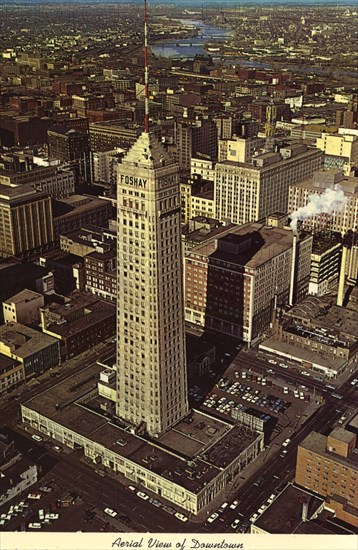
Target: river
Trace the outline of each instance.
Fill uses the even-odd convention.
[[[167,40],[162,43],[156,43],[156,45],[150,45],[151,49],[155,55],[164,57],[175,58],[192,58],[196,55],[209,53],[204,48],[205,43],[211,41],[224,41],[232,32],[231,30],[204,24],[202,21],[185,19],[180,21],[185,24],[195,26],[199,32],[198,36],[185,39],[175,38],[172,40]]]

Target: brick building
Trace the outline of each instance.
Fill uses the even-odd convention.
[[[335,429],[327,436],[312,431],[301,443],[298,447],[295,480],[296,484],[311,490],[325,498],[327,503],[335,512],[337,518],[358,527],[358,451],[356,447],[356,435],[340,427]]]
[[[243,226],[229,229],[216,237],[208,237],[199,245],[187,252],[185,259],[185,308],[186,320],[214,330],[234,336],[250,343],[259,337],[270,325],[274,309],[278,305],[283,305],[289,302],[294,241],[292,231],[274,228],[268,228],[263,224],[253,223]],[[301,235],[300,248],[296,250],[295,278],[294,283],[296,290],[295,295],[297,300],[308,291],[310,257],[313,237],[306,235]]]

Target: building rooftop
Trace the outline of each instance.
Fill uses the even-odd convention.
[[[27,401],[22,405],[96,442],[98,446],[102,446],[121,456],[129,458],[134,462],[155,472],[195,492],[199,492],[205,485],[221,472],[223,468],[233,460],[259,436],[246,428],[241,433],[240,428],[201,412],[193,410],[170,430],[166,432],[152,442],[149,438],[133,435],[118,417],[107,418],[100,408],[106,400],[94,393],[100,373],[103,369],[103,365],[93,364],[84,371],[73,375]],[[86,396],[92,391],[91,400]]]
[[[25,289],[4,301],[3,303],[8,304],[16,304],[24,302],[30,302],[37,299],[42,297],[42,294],[33,291],[28,289]]]
[[[358,449],[354,449],[352,453],[347,457],[345,457],[332,451],[327,450],[327,436],[321,434],[313,431],[309,434],[306,437],[298,446],[313,452],[337,462],[339,462],[353,469],[358,470]],[[355,437],[353,433],[346,431],[349,435],[349,442]],[[338,428],[338,430],[347,431],[341,428]]]
[[[115,306],[111,304],[98,301],[98,302],[91,304],[90,309],[86,310],[85,314],[79,318],[63,322],[59,324],[55,323],[47,325],[47,330],[64,338],[69,337],[81,332],[85,329],[115,315]]]
[[[198,254],[232,263],[236,265],[243,265],[250,268],[257,268],[273,258],[292,248],[293,238],[293,233],[287,230],[267,227],[263,224],[257,223],[249,223],[242,226],[237,226],[231,227],[218,236],[207,239],[204,243],[193,248],[189,254]],[[229,246],[221,246],[225,244]]]
[[[82,211],[91,210],[99,206],[107,205],[109,202],[101,198],[91,196],[83,195],[72,195],[72,196],[58,200],[53,200],[54,208],[54,216],[55,218],[60,216],[63,217],[72,215],[75,210],[77,214]]]
[[[289,484],[282,492],[255,522],[255,526],[270,534],[293,534],[297,532],[306,532],[307,527],[305,523],[309,524],[312,517],[323,508],[324,499],[313,495],[303,489],[294,486]],[[304,501],[308,504],[307,517],[307,521],[303,522],[302,515]]]
[[[319,328],[323,328],[327,332],[327,336],[338,340],[345,339],[356,341],[357,337],[358,315],[358,310],[349,308],[338,306],[333,302],[332,298],[324,297],[309,296],[301,302],[292,307],[285,315],[295,320],[297,325],[297,320],[310,320],[310,325]],[[321,334],[322,338],[325,335]]]
[[[327,182],[321,181],[320,183],[315,180],[315,176],[308,178],[300,183],[296,183],[292,184],[293,187],[298,188],[306,189],[310,191],[319,192],[323,193],[326,188],[332,187],[335,183],[330,180],[332,179],[328,176],[333,176],[336,171],[328,169],[325,171],[320,169],[320,173],[327,173]],[[344,192],[348,197],[352,196],[353,198],[358,197],[358,177],[344,176],[343,179],[337,182]]]
[[[18,323],[12,322],[5,325],[0,326],[0,340],[4,346],[8,347],[13,355],[20,358],[25,358],[37,352],[42,350],[55,343],[57,343],[57,339],[20,324]]]

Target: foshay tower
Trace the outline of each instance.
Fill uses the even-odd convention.
[[[119,166],[117,195],[118,247],[117,350],[117,415],[139,432],[143,431],[153,436],[160,435],[188,412],[183,296],[179,177],[178,166],[162,146],[149,131],[148,95],[147,32],[146,1],[144,7],[145,31],[145,130],[129,151]]]

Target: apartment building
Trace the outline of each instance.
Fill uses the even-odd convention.
[[[0,354],[17,361],[23,366],[25,378],[29,378],[46,370],[52,367],[57,367],[60,363],[60,349],[58,341],[54,338],[18,323],[12,322],[5,325],[0,326]]]

